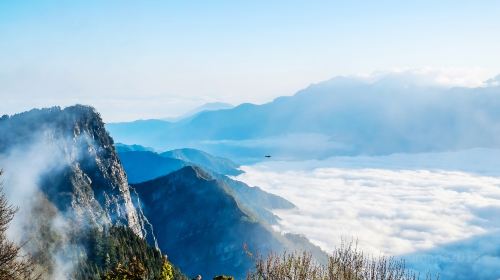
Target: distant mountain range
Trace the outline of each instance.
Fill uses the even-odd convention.
[[[141,144],[161,150],[183,147],[192,147],[237,160],[243,163],[262,160],[264,155],[270,154],[276,159],[314,159],[337,155],[378,155],[395,153],[443,151],[477,147],[500,148],[500,87],[493,78],[486,87],[472,88],[447,88],[430,85],[422,85],[410,80],[388,77],[373,82],[355,78],[340,77],[310,86],[293,96],[281,97],[263,105],[243,104],[230,109],[202,112],[190,119],[177,122],[169,122],[158,120],[139,121],[124,123],[113,123],[106,125],[112,135],[120,142]]]
[[[134,144],[132,145],[128,145],[121,143],[116,143],[114,144],[116,152],[120,153],[121,152],[141,151],[148,151],[153,152],[154,150],[153,148],[141,146],[141,145]]]
[[[234,106],[228,103],[218,102],[210,102],[212,103],[207,103],[198,107],[197,107],[182,115],[178,117],[169,118],[165,118],[162,120],[173,122],[190,119],[194,117],[200,113],[205,112],[219,110],[226,109],[230,109],[234,107]]]

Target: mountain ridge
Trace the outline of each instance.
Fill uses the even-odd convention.
[[[205,161],[202,160],[195,163],[186,160],[190,160],[191,156],[185,157],[183,155],[173,158],[167,157],[170,153],[166,153],[158,154],[153,152],[143,151],[136,151],[122,152],[118,153],[129,179],[129,183],[136,184],[153,180],[164,176],[188,166],[197,167],[200,171],[208,174],[214,179],[225,185],[238,202],[240,206],[246,209],[267,223],[272,224],[278,224],[279,218],[270,210],[279,209],[290,209],[295,207],[295,205],[281,197],[264,191],[258,187],[251,187],[242,182],[235,180],[230,177],[235,174],[240,174],[238,169],[226,169],[219,170],[215,168],[213,162],[222,158],[212,156],[204,152],[190,149],[197,155],[203,155],[202,159],[208,155],[211,160]],[[187,149],[181,149],[176,151],[183,151]]]
[[[259,254],[304,248],[317,248],[304,239],[295,238],[277,233],[241,205],[230,187],[221,183],[207,172],[196,166],[186,166],[179,170],[153,180],[133,185],[143,203],[144,211],[157,233],[159,247],[169,253],[169,258],[185,272],[192,275],[202,273],[211,277],[221,273],[231,274],[238,279],[243,279],[248,271],[253,265],[253,260],[248,253]],[[316,257],[324,257],[324,253],[318,248]]]
[[[185,166],[190,165],[200,166],[205,170],[215,174],[235,176],[241,174],[240,166],[228,159],[212,155],[200,150],[187,148],[171,150],[161,153],[157,153],[139,145],[130,145],[120,144],[117,147],[119,157],[127,173],[128,177],[130,183],[136,183],[153,179],[177,170]]]
[[[240,166],[229,159],[212,155],[205,152],[197,149],[187,148],[182,148],[180,149],[176,149],[160,153],[159,155],[164,157],[177,159],[182,160],[191,164],[198,165],[204,167],[213,171],[220,174],[236,176],[243,172],[239,169]]]
[[[172,122],[185,121],[191,119],[197,115],[204,112],[219,110],[230,109],[234,107],[232,104],[221,102],[209,102],[211,103],[206,103],[191,110],[177,117],[168,118],[164,118],[160,119],[165,121]]]
[[[280,97],[262,105],[242,104],[231,109],[205,112],[186,122],[170,123],[152,130],[143,130],[125,123],[107,125],[111,133],[117,140],[170,149],[181,146],[188,146],[233,159],[243,163],[262,161],[265,154],[273,155],[273,159],[319,159],[331,156],[381,155],[395,153],[414,153],[464,149],[478,147],[489,148],[500,147],[499,127],[500,117],[497,112],[500,107],[500,87],[496,86],[470,88],[462,87],[444,87],[425,83],[418,80],[399,80],[391,76],[374,82],[345,77],[335,79],[311,85],[292,96]]]

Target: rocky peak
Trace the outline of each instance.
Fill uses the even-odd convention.
[[[105,129],[104,124],[99,114],[92,107],[80,105],[64,108],[56,107],[45,109],[37,109],[11,116],[3,116],[0,120],[0,154],[5,154],[16,149],[20,150],[35,146],[40,149],[40,154],[51,147],[54,152],[46,155],[48,162],[56,160],[61,162],[57,170],[47,170],[40,180],[40,188],[50,201],[63,213],[71,212],[71,216],[81,223],[100,227],[110,224],[117,224],[128,225],[138,236],[143,236],[145,231],[142,227],[142,217],[137,212],[132,202],[126,176],[113,146],[113,141]]]

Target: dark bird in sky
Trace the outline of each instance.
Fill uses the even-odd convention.
[[[266,158],[271,158],[271,155],[265,155]]]

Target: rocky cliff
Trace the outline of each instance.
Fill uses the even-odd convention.
[[[41,191],[46,197],[65,217],[69,217],[79,226],[94,226],[101,227],[112,224],[129,226],[138,235],[142,237],[145,233],[142,216],[134,207],[131,198],[127,179],[113,146],[113,141],[106,131],[99,114],[91,107],[78,105],[63,109],[56,107],[45,109],[35,109],[21,114],[0,117],[0,156],[1,168],[5,168],[6,174],[20,172],[9,168],[15,165],[11,159],[15,157],[15,161],[25,162],[25,166],[31,166],[30,161],[38,162],[33,168],[39,169],[38,176],[35,180],[37,191]]]

